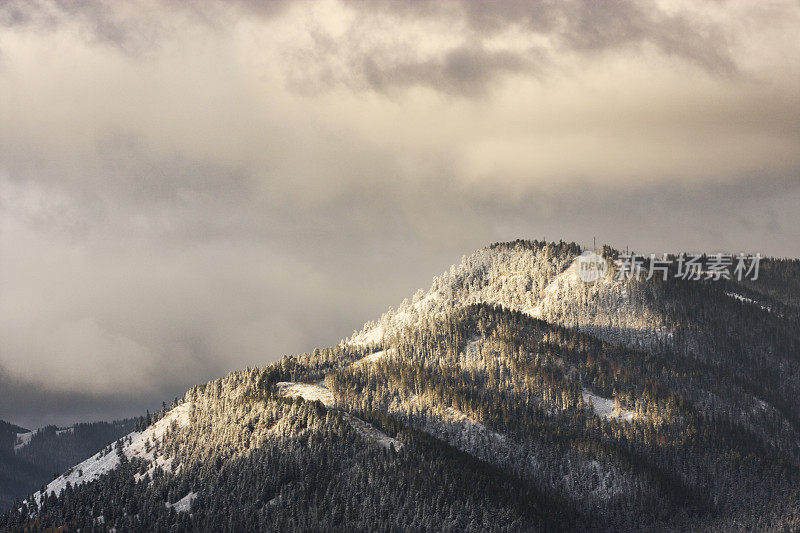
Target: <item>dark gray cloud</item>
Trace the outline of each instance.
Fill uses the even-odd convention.
[[[599,2],[584,0],[563,2],[549,0],[537,2],[505,2],[499,5],[466,2],[464,7],[475,32],[501,31],[510,24],[517,24],[534,32],[550,35],[561,50],[573,50],[593,55],[619,49],[634,51],[639,47],[650,44],[665,53],[688,59],[709,70],[718,73],[734,73],[737,69],[734,58],[730,56],[728,37],[723,28],[716,24],[702,21],[683,13],[667,13],[658,4],[631,1]]]
[[[734,36],[717,22],[699,19],[692,14],[668,13],[657,4],[628,1],[605,2],[544,0],[535,2],[520,1],[498,2],[379,2],[348,5],[355,12],[344,32],[330,33],[322,23],[313,26],[311,43],[293,52],[288,79],[293,89],[308,94],[343,84],[351,89],[392,91],[416,85],[466,96],[482,95],[506,75],[521,72],[539,76],[568,52],[590,58],[612,51],[636,54],[648,45],[665,54],[687,60],[715,74],[732,75],[740,72],[730,49]],[[0,25],[51,28],[66,24],[78,24],[85,38],[117,47],[127,53],[147,57],[159,50],[178,27],[197,25],[209,32],[223,31],[243,18],[254,17],[272,20],[295,7],[291,2],[213,2],[201,4],[178,2],[151,2],[143,6],[130,3],[84,2],[72,0],[54,0],[31,3],[18,0],[0,5]],[[427,57],[419,57],[404,41],[358,39],[374,24],[392,24],[391,17],[454,28],[462,27],[462,42],[444,47]],[[488,50],[483,42],[513,27],[524,35],[546,38],[549,45],[529,45],[501,51]]]
[[[18,425],[32,430],[51,424],[62,426],[72,424],[79,421],[106,421],[129,416],[138,416],[148,410],[153,411],[160,408],[162,401],[167,401],[182,386],[165,386],[149,395],[141,395],[125,393],[111,395],[103,394],[84,393],[79,391],[52,391],[39,383],[16,379],[7,375],[0,370],[0,420],[15,420]]]
[[[372,89],[384,90],[416,84],[466,95],[483,94],[488,86],[503,75],[523,70],[538,76],[562,61],[563,54],[574,54],[592,59],[610,52],[637,54],[649,45],[664,54],[687,60],[716,75],[739,75],[739,68],[730,51],[733,35],[717,22],[699,19],[691,14],[666,12],[657,4],[631,1],[597,2],[589,0],[567,1],[546,0],[536,2],[520,1],[498,2],[372,2],[369,7],[384,15],[404,17],[413,20],[445,21],[455,27],[464,26],[465,45],[442,52],[439,57],[414,62],[408,58],[375,60],[382,52],[375,48],[362,50],[364,76]],[[545,38],[549,45],[528,46],[514,51],[488,53],[479,43],[515,28],[523,35]],[[318,39],[316,56],[326,56],[319,50],[327,48],[329,54],[341,54],[348,46],[347,42]],[[350,75],[357,75],[359,64],[355,60]]]
[[[81,36],[89,41],[110,45],[131,54],[141,54],[150,53],[152,48],[160,44],[160,39],[166,35],[167,27],[156,17],[149,17],[144,14],[137,15],[130,10],[121,10],[110,4],[102,2],[84,2],[73,0],[46,0],[39,2],[28,2],[20,0],[12,0],[0,6],[0,27],[12,28],[17,27],[27,27],[47,31],[68,25],[79,28]]]
[[[797,89],[798,19],[794,5],[688,4],[659,9],[644,3],[453,3],[179,3],[5,2],[0,7],[0,95],[0,392],[0,417],[27,425],[133,415],[224,372],[335,343],[421,287],[468,252],[494,241],[529,238],[599,241],[651,252],[704,249],[800,256],[800,104]]]
[[[451,50],[441,57],[420,62],[402,61],[391,65],[381,64],[370,56],[363,57],[363,75],[370,88],[381,92],[417,86],[434,87],[438,90],[465,95],[484,94],[498,76],[511,73],[540,71],[545,56],[540,49],[531,49],[523,54],[504,52],[490,52],[480,45],[466,45],[463,47]]]

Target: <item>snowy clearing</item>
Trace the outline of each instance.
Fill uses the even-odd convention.
[[[320,400],[326,407],[333,407],[335,403],[334,397],[331,391],[324,386],[323,382],[319,382],[315,384],[291,382],[279,382],[277,385],[282,396],[287,397],[300,397],[308,401]],[[403,447],[402,443],[388,436],[370,424],[346,412],[341,411],[346,420],[363,436],[375,441],[387,448],[393,443],[397,451]],[[378,352],[367,357],[375,356],[384,352]],[[277,430],[280,422],[273,427]]]
[[[14,451],[16,452],[23,447],[29,444],[34,434],[34,433],[29,431],[25,433],[16,433],[16,440],[14,446]]]
[[[636,414],[632,411],[623,408],[615,409],[615,400],[593,394],[587,390],[583,390],[582,394],[584,402],[588,404],[590,400],[595,413],[599,416],[606,419],[615,419],[623,421],[631,421],[637,418]]]
[[[308,401],[321,401],[327,407],[333,406],[335,402],[333,394],[330,390],[325,387],[322,381],[315,384],[296,382],[278,382],[277,386],[281,395],[285,397],[300,397]]]
[[[168,508],[173,508],[177,513],[183,512],[188,513],[191,507],[192,502],[196,499],[197,493],[191,490],[188,494],[173,504],[166,502],[165,505]]]
[[[357,367],[369,364],[377,361],[388,355],[386,350],[380,350],[364,357],[360,359],[352,364],[353,367]],[[389,352],[395,351],[394,349],[390,349]]]

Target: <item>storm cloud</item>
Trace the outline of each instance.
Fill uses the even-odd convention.
[[[136,415],[228,371],[338,342],[472,251],[491,242],[524,237],[606,242],[647,252],[690,250],[745,251],[784,256],[800,256],[800,9],[796,2],[385,2],[363,3],[323,2],[77,2],[62,0],[0,4],[0,418],[29,426]]]

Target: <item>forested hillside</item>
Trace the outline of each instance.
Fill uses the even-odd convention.
[[[575,260],[582,250],[575,244],[522,241],[492,245],[467,257],[414,296],[340,345],[290,357],[266,366],[243,370],[191,389],[169,408],[137,424],[136,430],[70,470],[0,519],[4,529],[63,527],[84,530],[111,528],[138,531],[346,530],[549,531],[665,531],[800,530],[800,324],[791,287],[796,287],[797,262],[769,260],[760,281],[658,279],[617,279],[613,270],[596,283],[584,283],[575,276]],[[602,253],[611,260],[618,252],[606,247]]]
[[[55,426],[48,426],[32,432],[0,420],[0,510],[5,510],[11,507],[15,500],[22,499],[31,492],[39,488],[71,466],[91,455],[111,442],[128,433],[134,428],[134,419],[111,422],[80,423],[68,428],[59,428]]]

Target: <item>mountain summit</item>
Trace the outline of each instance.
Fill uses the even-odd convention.
[[[242,370],[189,390],[183,399],[137,426],[137,430],[64,473],[3,516],[0,526],[10,530],[56,527],[148,531],[385,530],[487,531],[796,530],[800,527],[800,407],[795,400],[800,394],[800,262],[764,259],[759,280],[683,279],[672,271],[650,279],[620,276],[613,265],[621,254],[607,246],[598,252],[612,267],[596,281],[584,282],[578,269],[583,249],[574,243],[517,241],[495,244],[471,254],[414,295],[337,346],[286,358],[264,367]]]

